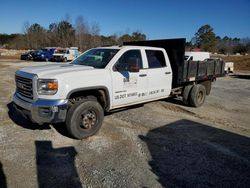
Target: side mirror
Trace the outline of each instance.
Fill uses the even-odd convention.
[[[132,72],[139,72],[140,68],[139,63],[139,59],[137,58],[129,58],[128,62],[129,70],[127,71]]]

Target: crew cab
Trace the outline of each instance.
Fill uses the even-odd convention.
[[[185,39],[167,39],[169,40],[147,41],[126,43],[121,46],[100,47],[88,50],[76,59],[70,63],[64,64],[52,64],[44,66],[28,67],[20,69],[16,73],[16,91],[13,97],[13,101],[16,109],[38,124],[49,123],[65,122],[67,129],[72,136],[79,139],[85,138],[94,134],[100,129],[104,116],[104,112],[108,112],[120,108],[166,98],[170,96],[181,96],[185,104],[190,106],[199,107],[204,103],[206,95],[210,94],[211,84],[217,76],[223,76],[224,70],[223,61],[197,63],[184,61],[185,43]]]

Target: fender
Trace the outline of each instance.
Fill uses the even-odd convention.
[[[93,91],[102,90],[104,91],[104,95],[102,92],[101,94],[106,96],[104,96],[106,101],[105,103],[106,103],[104,110],[105,109],[107,111],[111,110],[110,109],[110,96],[108,88],[104,86],[94,86],[92,87],[86,87],[74,89],[70,91],[67,95],[66,99],[69,99],[72,94],[76,92],[87,91],[91,91],[91,90]]]

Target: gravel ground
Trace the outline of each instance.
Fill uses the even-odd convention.
[[[15,113],[11,104],[11,97],[15,89],[14,80],[14,73],[19,67],[45,63],[24,63],[0,62],[0,156],[0,187],[115,187],[249,187],[250,179],[250,80],[248,75],[237,75],[218,79],[213,85],[211,93],[207,98],[205,104],[199,108],[184,107],[179,100],[170,99],[148,103],[143,106],[136,107],[110,114],[105,117],[104,123],[98,134],[84,140],[76,140],[69,138],[63,124],[40,126],[32,123]]]

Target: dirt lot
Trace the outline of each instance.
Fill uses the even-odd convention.
[[[21,67],[43,63],[23,63],[0,62],[0,146],[0,187],[116,187],[249,187],[250,181],[250,76],[239,74],[232,76],[218,79],[214,84],[210,95],[203,106],[199,108],[184,107],[179,100],[166,100],[149,103],[142,106],[106,115],[103,126],[97,135],[84,140],[76,140],[69,138],[62,124],[42,126],[31,123],[15,113],[11,104],[11,97],[15,89],[14,80],[14,71]]]

